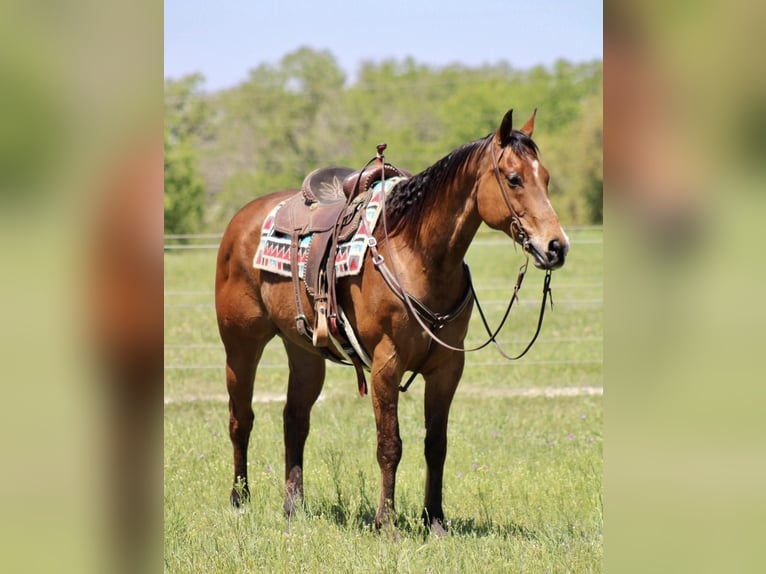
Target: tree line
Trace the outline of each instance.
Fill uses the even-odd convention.
[[[505,63],[475,67],[456,65],[437,68],[417,63],[413,58],[362,63],[353,82],[349,81],[330,52],[301,48],[283,57],[277,64],[263,64],[251,70],[248,79],[236,87],[211,93],[204,92],[204,79],[199,73],[165,81],[165,233],[220,232],[237,209],[255,197],[282,189],[297,188],[307,173],[322,165],[362,166],[374,154],[376,143],[387,142],[387,160],[416,174],[459,146],[495,131],[505,111],[512,106],[520,123],[537,107],[535,139],[541,150],[541,159],[551,172],[550,195],[563,224],[600,223],[602,216],[602,61],[573,64],[562,59],[551,66],[518,70]]]

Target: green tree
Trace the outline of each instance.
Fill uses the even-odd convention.
[[[205,79],[201,74],[195,73],[183,77],[177,80],[166,79],[164,94],[164,119],[165,131],[172,145],[182,141],[199,143],[209,138],[211,134],[209,120],[211,113],[210,106],[201,89]]]
[[[164,223],[165,234],[185,234],[198,232],[202,221],[205,199],[205,188],[202,180],[195,166],[195,152],[187,140],[174,144],[170,144],[170,139],[166,130],[164,141]]]
[[[198,171],[195,147],[200,145],[207,135],[207,121],[209,110],[200,90],[203,79],[201,75],[195,74],[176,80],[166,80],[165,85],[164,150],[164,223],[165,233],[174,234],[194,233],[200,231],[203,217],[205,201],[205,188],[203,180]]]
[[[589,223],[603,224],[603,107],[602,103],[603,91],[591,98],[579,123],[580,132],[584,137],[584,153],[582,170],[583,176],[582,185],[578,191],[584,196],[588,211]]]
[[[543,160],[551,172],[550,190],[552,201],[564,223],[571,224],[601,223],[603,219],[602,209],[603,193],[603,147],[602,92],[600,88],[596,93],[584,99],[580,104],[577,116],[561,133],[558,137],[552,139],[549,146],[543,148]]]
[[[239,207],[254,197],[278,190],[298,187],[307,172],[319,166],[338,162],[343,139],[348,132],[347,117],[339,103],[345,86],[345,76],[331,53],[303,47],[285,56],[275,65],[262,64],[252,70],[247,81],[211,100],[216,107],[216,122],[213,127],[217,149],[205,149],[205,157],[202,163],[206,181],[212,182],[211,191],[214,195],[211,207],[208,211],[208,226],[219,230]]]
[[[362,63],[353,84],[348,84],[332,53],[303,47],[283,57],[278,63],[259,65],[241,85],[212,94],[200,93],[201,77],[197,75],[166,83],[166,143],[173,166],[165,171],[185,180],[184,202],[200,196],[190,189],[197,173],[205,187],[203,228],[219,232],[237,210],[253,197],[278,190],[298,187],[307,172],[326,164],[360,167],[374,154],[376,143],[387,142],[387,160],[417,173],[458,146],[493,131],[508,108],[515,108],[517,127],[538,107],[535,138],[542,151],[542,159],[552,176],[551,193],[553,203],[566,225],[599,221],[602,190],[602,135],[601,102],[602,62],[571,63],[561,59],[552,66],[518,70],[505,62],[475,67],[452,65],[440,68],[423,65],[411,58]]]

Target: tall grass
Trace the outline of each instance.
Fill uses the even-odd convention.
[[[397,474],[396,530],[377,532],[371,526],[377,505],[379,473],[375,456],[375,427],[369,399],[357,397],[353,372],[331,366],[323,394],[312,413],[312,429],[305,452],[306,506],[289,520],[283,514],[283,453],[281,412],[286,384],[285,354],[278,343],[268,346],[256,382],[256,415],[249,453],[252,500],[243,511],[233,511],[227,501],[233,473],[227,427],[223,362],[212,305],[213,251],[168,252],[166,260],[165,553],[166,572],[598,572],[602,565],[602,396],[584,391],[601,388],[601,232],[592,230],[569,234],[574,239],[569,263],[552,278],[556,307],[547,317],[538,343],[522,361],[508,365],[489,349],[471,356],[451,411],[448,454],[445,469],[444,508],[452,535],[443,539],[433,538],[420,522],[425,476],[421,380],[400,397],[400,423],[405,452]],[[468,258],[479,293],[493,320],[498,320],[522,256],[495,234],[482,231]],[[512,349],[520,348],[534,329],[542,275],[530,270],[522,294],[522,302],[502,340]],[[468,342],[481,340],[480,323],[473,321]],[[572,391],[572,397],[550,391],[564,388]]]

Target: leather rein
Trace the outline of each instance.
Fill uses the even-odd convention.
[[[420,326],[429,337],[429,346],[425,357],[419,367],[413,371],[407,382],[399,387],[401,392],[406,392],[411,384],[429,359],[434,348],[432,342],[453,351],[466,353],[478,351],[493,343],[501,356],[508,360],[517,360],[523,357],[531,348],[540,333],[548,300],[553,308],[552,292],[550,286],[552,273],[550,269],[546,270],[543,286],[543,295],[535,333],[527,345],[519,354],[512,356],[505,352],[496,338],[504,326],[519,292],[529,264],[528,237],[508,196],[499,171],[499,161],[495,157],[494,145],[490,142],[494,173],[505,203],[511,215],[510,232],[524,248],[525,260],[519,270],[511,297],[498,327],[493,331],[490,327],[475,290],[468,265],[463,263],[468,282],[464,296],[458,305],[448,313],[441,314],[433,312],[423,303],[403,288],[399,273],[391,251],[386,218],[385,192],[382,199],[382,211],[383,229],[390,269],[377,248],[377,240],[370,234],[368,242],[372,257],[372,261],[393,293],[401,300]],[[478,346],[468,349],[456,347],[443,341],[436,333],[446,325],[457,318],[468,306],[472,299],[476,302],[476,306],[488,336],[487,340]],[[380,144],[376,159],[385,164],[383,153],[386,144]]]

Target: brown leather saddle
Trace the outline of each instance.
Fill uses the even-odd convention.
[[[296,307],[296,321],[298,332],[309,338],[315,347],[328,347],[330,328],[334,336],[340,336],[337,327],[337,305],[335,295],[335,260],[338,244],[350,239],[358,229],[364,208],[372,196],[371,185],[384,178],[411,177],[410,173],[379,161],[371,167],[361,170],[336,166],[317,169],[306,176],[299,192],[289,199],[276,214],[275,226],[278,231],[291,237],[290,257]],[[314,303],[315,317],[313,330],[309,325],[302,305],[298,269],[298,247],[300,238],[311,235],[303,281],[308,293]]]

